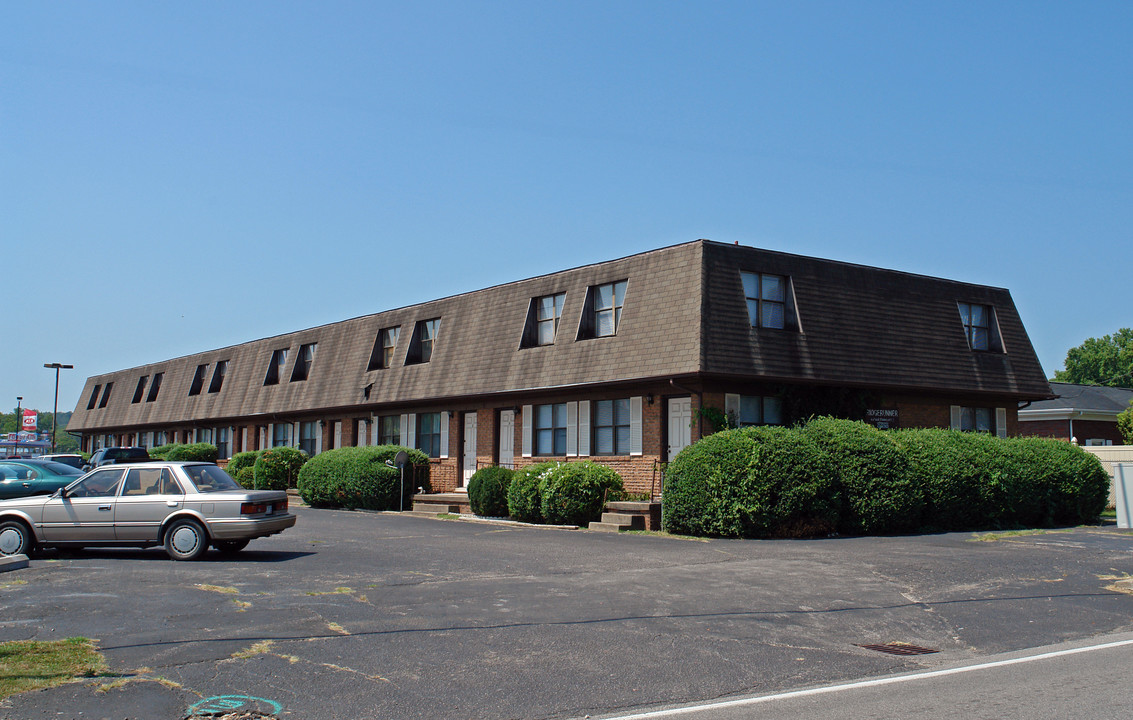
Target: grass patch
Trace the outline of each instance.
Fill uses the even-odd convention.
[[[58,641],[14,641],[0,644],[0,698],[24,692],[62,685],[76,679],[94,677],[106,671],[105,661],[95,648],[94,641],[79,636]]]
[[[196,584],[195,587],[202,590],[206,591],[232,595],[239,594],[238,588],[204,584]]]
[[[1059,529],[1026,529],[1020,530],[1000,531],[981,534],[975,534],[971,540],[977,542],[992,542],[1008,538],[1072,532],[1075,528],[1063,528]]]
[[[305,594],[309,596],[316,596],[340,594],[351,594],[355,591],[348,587],[338,587],[333,590],[327,591],[307,591]]]
[[[16,580],[0,583],[0,590],[5,590],[16,587],[28,584],[26,580]]]

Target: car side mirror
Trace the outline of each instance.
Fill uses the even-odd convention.
[[[64,492],[64,488],[57,488],[51,495],[52,498],[59,498],[63,497]]]
[[[93,467],[89,464],[84,464],[81,469],[84,472],[89,472],[92,468]]]

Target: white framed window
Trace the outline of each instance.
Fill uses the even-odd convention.
[[[223,360],[216,363],[210,384],[208,389],[208,393],[218,393],[221,389],[226,375],[229,362],[228,360]]]
[[[565,456],[567,452],[567,403],[562,403],[537,405],[533,407],[534,456]]]
[[[272,447],[286,447],[292,445],[291,430],[292,432],[292,424],[287,422],[282,422],[278,423],[274,423],[272,427]]]
[[[199,395],[202,389],[206,372],[207,374],[208,364],[201,364],[197,366],[188,394],[191,396]]]
[[[416,449],[420,450],[431,458],[441,458],[442,420],[445,413],[422,413],[417,415],[416,440]]]
[[[308,378],[315,354],[317,343],[309,343],[301,345],[290,378],[290,382],[297,382],[304,381]]]
[[[299,439],[299,449],[304,452],[310,457],[316,455],[318,451],[319,440],[318,436],[320,431],[319,424],[317,421],[300,422]]]
[[[763,273],[748,272],[744,271],[741,276],[748,312],[750,325],[757,328],[786,329],[788,325],[788,280],[785,276]]]
[[[413,337],[407,358],[407,364],[420,364],[429,362],[434,351],[440,325],[440,317],[428,320],[420,321],[416,323]]]
[[[738,427],[761,425],[783,425],[782,400],[774,396],[756,396],[736,394],[726,394],[725,399],[725,411],[732,423]]]
[[[265,386],[279,384],[280,378],[285,364],[289,348],[281,348],[273,351],[265,377],[263,384]]]
[[[1007,412],[1006,408],[972,407],[953,405],[950,409],[950,427],[954,430],[991,433],[1001,437],[1006,437]]]
[[[400,332],[400,326],[381,329],[376,337],[367,368],[367,371],[392,367],[396,346]]]
[[[1001,351],[1002,347],[993,306],[988,305],[959,302],[957,304],[969,347],[972,351]]]

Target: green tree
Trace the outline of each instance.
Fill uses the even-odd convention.
[[[1065,363],[1065,369],[1056,372],[1052,380],[1057,382],[1116,387],[1133,387],[1133,329],[1122,328],[1112,335],[1087,339],[1083,344],[1068,351]]]
[[[1117,425],[1127,445],[1133,445],[1133,401],[1131,401],[1130,406],[1117,416]]]

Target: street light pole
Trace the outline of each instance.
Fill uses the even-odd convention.
[[[52,433],[52,442],[51,451],[54,455],[56,447],[56,436],[57,414],[58,398],[59,376],[61,369],[73,369],[73,365],[56,363],[43,364],[45,368],[54,369],[56,374],[55,383],[55,391],[53,412]]]
[[[19,454],[19,434],[22,428],[22,396],[17,396],[16,430],[16,440],[13,449],[13,454],[18,457]]]

